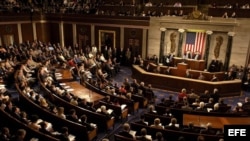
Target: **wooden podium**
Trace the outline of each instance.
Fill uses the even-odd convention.
[[[177,66],[178,68],[179,63],[180,63],[184,62],[188,65],[186,69],[198,70],[203,71],[204,71],[205,67],[205,61],[203,60],[185,59],[184,61],[182,58],[175,57],[173,58],[174,66]]]
[[[188,70],[188,64],[184,63],[178,63],[177,65],[177,69],[180,70],[185,70],[185,72],[187,68]]]

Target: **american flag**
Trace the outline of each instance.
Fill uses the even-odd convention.
[[[186,41],[184,51],[185,52],[190,51],[188,52],[194,53],[199,52],[202,56],[204,45],[205,47],[206,33],[204,32],[187,32],[186,35]]]

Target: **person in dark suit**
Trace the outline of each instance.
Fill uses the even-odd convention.
[[[85,114],[80,117],[81,121],[81,124],[85,126],[89,132],[90,131],[94,129],[94,128],[95,127],[91,126],[91,124],[87,122],[87,116]]]
[[[201,94],[199,99],[201,100],[199,101],[202,101],[206,103],[207,103],[210,97],[211,97],[209,91],[207,90],[205,90],[204,93]]]
[[[205,104],[205,108],[213,108],[214,104],[214,99],[213,98],[209,98],[209,99],[208,103]]]
[[[176,130],[180,130],[180,129],[177,123],[177,119],[175,118],[171,118],[171,120],[168,126],[167,124],[165,127],[165,129]]]
[[[148,113],[151,114],[157,114],[157,110],[156,112],[155,109],[154,105],[150,105],[148,109],[149,109]]]
[[[142,134],[140,136],[136,136],[136,140],[145,141],[151,141],[151,139],[146,137],[147,133],[147,132],[146,128],[142,128],[140,133]]]
[[[156,139],[152,141],[165,141],[165,140],[161,132],[156,132]]]
[[[2,127],[0,133],[1,131],[0,136],[0,140],[3,141],[10,141],[11,137],[11,135],[8,127]]]
[[[118,133],[119,135],[129,138],[134,139],[133,135],[129,133],[130,129],[130,125],[128,123],[124,123],[123,126],[123,130]]]
[[[39,125],[42,127],[38,129],[40,130],[39,131],[43,133],[48,135],[52,135],[52,133],[46,129],[48,125],[47,124],[46,122],[41,122]]]
[[[16,135],[15,133],[13,137],[11,137],[10,141],[25,141],[26,133],[27,133],[25,129],[18,129],[16,133]],[[63,141],[62,139],[61,141]]]
[[[68,127],[62,127],[61,132],[61,133],[62,134],[58,135],[58,139],[60,139],[60,141],[70,141],[69,136]]]
[[[248,112],[250,113],[250,97],[247,97],[246,96],[245,101],[242,105],[242,107],[243,111]]]
[[[155,95],[152,89],[152,85],[150,84],[149,83],[147,88],[146,88],[144,96],[147,98],[150,103],[154,103],[155,101]]]
[[[173,107],[175,103],[175,101],[173,99],[173,95],[169,95],[168,99],[165,100],[165,106],[168,107]]]
[[[135,122],[136,123],[143,125],[147,125],[146,126],[148,125],[146,121],[145,123],[145,116],[143,115],[141,115],[140,118],[141,119]]]
[[[193,122],[190,122],[186,128],[185,126],[182,130],[183,132],[187,132],[198,133],[199,131],[199,130],[195,128]]]
[[[200,60],[201,59],[201,55],[200,52],[195,52],[193,58],[195,60]]]
[[[199,107],[198,107],[194,110],[202,112],[207,112],[207,108],[205,108],[205,104],[202,100],[199,104]]]
[[[205,129],[201,129],[200,132],[200,134],[204,134],[215,135],[216,133],[216,131],[212,128],[212,124],[211,123],[207,123],[207,124]]]
[[[132,83],[129,85],[134,88],[134,93],[138,93],[138,89],[140,85],[137,81],[137,79],[133,79]]]
[[[220,97],[219,92],[220,91],[216,88],[214,88],[213,92],[210,96],[212,99],[213,97],[213,102],[215,103],[219,102]]]
[[[139,87],[138,88],[138,94],[140,94],[144,95],[146,90],[145,83],[143,82],[141,82]]]
[[[74,122],[79,122],[78,115],[77,117],[76,110],[75,109],[71,109],[69,112],[69,113],[66,117],[66,119],[70,120]]]

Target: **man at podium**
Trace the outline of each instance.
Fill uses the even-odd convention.
[[[201,58],[201,56],[200,51],[199,53],[198,51],[194,53],[194,55],[193,59],[196,60],[200,60]]]

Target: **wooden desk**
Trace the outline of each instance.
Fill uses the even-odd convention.
[[[225,124],[226,125],[235,125],[239,124],[246,125],[250,125],[250,117],[226,117],[220,116],[222,117],[212,116],[195,115],[189,114],[183,114],[183,125],[188,125],[189,122],[193,122],[195,126],[205,127],[208,122],[211,123],[214,128],[223,128]]]
[[[73,77],[69,69],[56,69],[55,74],[56,81],[57,80],[61,82],[63,82],[73,80]]]
[[[208,91],[212,92],[214,88],[220,89],[219,90],[219,91],[222,97],[233,96],[237,96],[241,95],[241,80],[235,79],[237,80],[225,81],[221,81],[215,82],[200,80],[189,78],[175,76],[163,74],[148,72],[139,66],[133,64],[132,69],[132,77],[138,80],[139,81],[144,81],[146,84],[149,83],[155,88],[159,88],[174,91],[179,91],[183,88],[186,88],[187,90],[194,89],[196,93],[200,94],[204,92],[206,90],[210,90]]]
[[[197,70],[204,71],[205,67],[205,61],[203,60],[185,59],[184,61],[183,59],[178,57],[174,57],[173,60],[174,64],[173,62],[174,66],[178,66],[179,63],[183,63],[184,62],[188,65],[187,68],[188,69]]]
[[[66,85],[64,86],[69,86],[69,89],[73,91],[70,91],[70,93],[82,99],[86,99],[89,102],[99,103],[97,102],[105,97],[104,96],[97,93],[87,88],[86,88],[78,82],[74,81],[70,82],[65,82]]]

